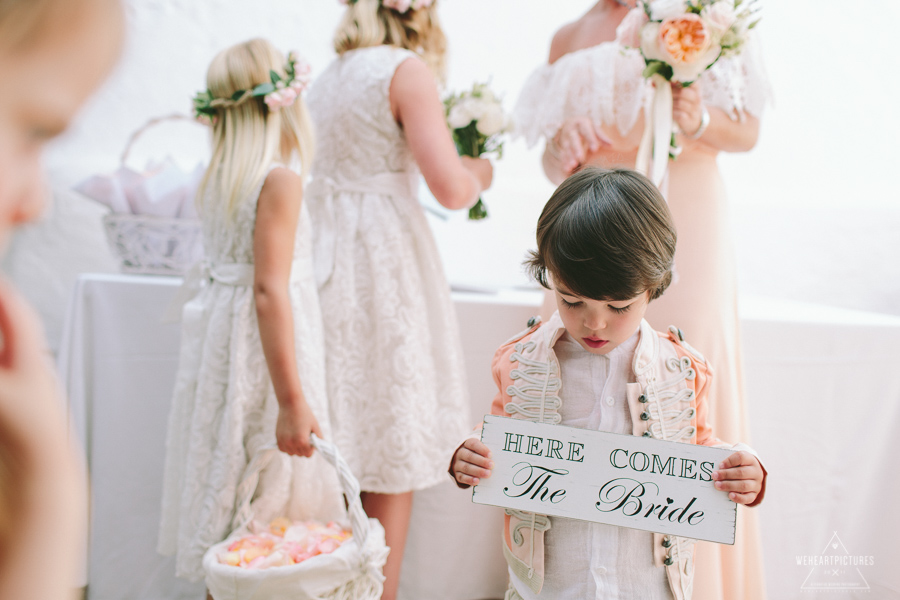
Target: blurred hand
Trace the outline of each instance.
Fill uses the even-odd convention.
[[[566,175],[570,174],[586,161],[589,154],[599,151],[603,145],[611,146],[611,141],[601,132],[595,128],[590,118],[584,116],[569,119],[564,122],[556,136],[550,142],[553,146],[562,168]]]
[[[69,588],[77,576],[87,514],[87,495],[86,482],[70,437],[61,394],[37,316],[15,291],[0,281],[0,480],[0,536],[7,551],[0,563],[0,597],[23,599],[61,599],[71,597]],[[52,565],[53,574],[49,576],[46,565]]]
[[[68,437],[60,390],[44,340],[43,331],[37,315],[13,289],[0,281],[0,440],[15,447],[19,452],[12,455],[18,458],[32,458],[32,452],[47,449]]]
[[[459,157],[464,167],[472,173],[476,178],[481,186],[482,191],[486,190],[492,185],[493,173],[493,165],[489,159],[481,158],[474,158],[466,156]]]
[[[690,136],[696,133],[700,127],[704,108],[701,95],[700,82],[695,82],[690,86],[685,88],[676,83],[672,83],[673,101],[673,121],[685,135]]]

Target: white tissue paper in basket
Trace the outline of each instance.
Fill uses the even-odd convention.
[[[196,219],[195,195],[205,169],[204,165],[199,164],[191,171],[187,172],[182,169],[169,157],[160,162],[150,161],[144,171],[136,171],[126,166],[121,167],[111,174],[93,175],[73,188],[88,197],[109,207],[113,213],[144,215],[172,218]]]

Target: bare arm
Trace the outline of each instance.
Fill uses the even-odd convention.
[[[442,205],[450,209],[466,208],[473,205],[483,190],[490,186],[494,174],[489,160],[459,157],[446,124],[443,108],[433,76],[424,62],[416,58],[409,58],[399,66],[393,78],[390,89],[391,109],[396,120],[403,129],[413,155],[431,192]]]
[[[747,113],[742,113],[741,119],[733,119],[721,109],[707,107],[709,115],[709,124],[699,139],[704,143],[718,150],[729,152],[745,152],[753,148],[758,140],[759,130],[759,119]],[[700,128],[704,107],[699,87],[701,83],[696,83],[692,86],[685,88],[673,83],[673,120],[688,137]]]
[[[288,169],[278,168],[271,171],[264,184],[258,200],[254,238],[254,296],[262,346],[279,407],[276,435],[279,449],[289,454],[309,456],[314,452],[309,439],[310,432],[322,437],[319,426],[304,397],[297,369],[294,341],[294,325],[289,290],[295,235],[302,199],[302,178]]]

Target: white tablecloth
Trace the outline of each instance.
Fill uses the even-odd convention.
[[[173,560],[155,554],[160,505],[165,438],[170,399],[178,360],[180,324],[160,324],[160,319],[180,282],[180,278],[104,275],[84,275],[78,280],[68,311],[59,362],[73,420],[85,446],[91,478],[92,497],[88,570],[88,597],[92,600],[158,600],[203,599],[203,587],[175,579]],[[506,577],[500,542],[501,510],[472,504],[471,494],[457,489],[448,476],[447,483],[416,493],[403,570],[401,597],[410,600],[469,600],[502,596]],[[465,326],[462,333],[474,418],[488,410],[495,388],[489,369],[494,350],[515,332],[523,329],[541,301],[540,293],[489,294],[454,293],[458,317]]]
[[[767,500],[760,506],[770,599],[817,598],[819,594],[801,588],[827,584],[868,585],[872,592],[851,591],[823,594],[821,598],[900,598],[897,539],[900,534],[900,514],[893,505],[900,496],[900,479],[893,461],[900,453],[900,319],[807,305],[745,300],[742,310],[746,368],[754,444],[770,471]],[[179,325],[161,325],[159,319],[180,281],[172,278],[107,275],[82,275],[70,303],[60,360],[73,418],[85,444],[92,483],[88,594],[90,600],[143,600],[202,599],[203,587],[175,580],[173,562],[155,554],[166,422],[177,361]],[[469,493],[456,490],[449,478],[445,484],[416,494],[400,592],[402,600],[472,600],[502,597],[506,575],[500,547],[500,510],[471,505]],[[495,391],[489,368],[495,347],[521,329],[540,301],[539,294],[488,295],[458,293],[454,295],[462,329],[474,416],[486,411]],[[870,559],[875,564],[815,566],[827,553]]]
[[[744,302],[742,316],[745,369],[754,448],[760,453],[770,474],[766,499],[760,506],[769,600],[857,598],[900,599],[900,511],[896,508],[900,495],[900,324],[899,318],[804,304],[755,300]],[[822,555],[861,557],[870,565],[826,565]],[[830,585],[835,591],[823,591]]]

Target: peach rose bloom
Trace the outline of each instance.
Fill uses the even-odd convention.
[[[659,41],[661,50],[670,56],[673,62],[687,64],[694,62],[704,55],[711,43],[711,36],[704,22],[697,14],[686,14],[678,17],[667,19],[661,24],[659,31]]]

